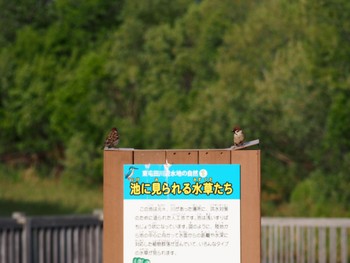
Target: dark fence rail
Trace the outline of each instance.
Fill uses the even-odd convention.
[[[102,234],[103,222],[102,213],[96,213],[92,215],[77,216],[33,217],[26,217],[20,214],[14,214],[13,218],[0,218],[0,263],[102,263]],[[342,263],[349,262],[349,247],[350,219],[318,218],[262,218],[262,263]]]
[[[76,216],[26,217],[20,214],[16,214],[11,218],[0,218],[0,263],[98,263],[102,263],[102,230],[103,224],[102,217],[98,214],[94,215]]]

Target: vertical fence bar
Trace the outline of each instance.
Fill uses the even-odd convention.
[[[13,244],[14,240],[13,235],[13,231],[9,230],[8,233],[8,258],[9,262],[13,262],[14,260],[14,248]]]
[[[296,246],[296,261],[297,263],[301,263],[301,239],[300,228],[301,230],[300,226],[297,226],[296,229],[296,244],[295,242]]]
[[[278,261],[279,263],[283,263],[283,257],[284,243],[283,226],[279,226],[279,254]]]
[[[102,239],[103,241],[102,236],[102,230],[98,227],[96,227],[95,232],[95,236],[97,244],[96,247],[98,248],[97,251],[96,255],[95,262],[100,262],[102,263]]]
[[[66,249],[67,245],[66,238],[65,239],[66,235],[65,235],[66,231],[65,228],[60,228],[59,231],[59,236],[60,252],[60,259],[59,263],[63,263],[67,262],[66,259]]]
[[[270,225],[268,229],[269,236],[268,237],[268,250],[269,248],[268,257],[268,262],[270,263],[274,263],[273,260],[273,226]]]
[[[73,231],[73,262],[75,263],[79,263],[79,243],[80,245],[79,238],[79,229],[80,228],[76,227],[75,228]]]
[[[274,225],[276,226],[273,226],[273,241],[274,239],[273,246],[273,261],[274,263],[278,263],[278,246],[279,248],[278,243],[278,225]]]
[[[290,232],[290,262],[293,263],[294,263],[294,249],[295,237],[294,226],[291,225],[289,228]]]
[[[40,229],[39,231],[38,229],[38,249],[39,259],[39,263],[43,263],[45,262],[44,253],[44,249],[41,248],[44,248],[44,229]]]
[[[25,219],[24,217],[23,234],[23,263],[32,263],[32,258],[31,251],[32,253],[31,244],[31,219],[27,217]]]
[[[329,241],[329,252],[330,256],[329,261],[331,263],[336,263],[337,253],[337,229],[335,227],[331,227],[330,230]]]
[[[307,230],[307,262],[310,263],[315,263],[315,228],[313,227],[308,227]]]
[[[38,247],[38,229],[32,229],[31,233],[32,237],[31,236],[32,248],[32,262],[39,262],[38,255],[39,248]]]
[[[318,234],[319,242],[319,263],[326,263],[326,228],[322,227],[320,227],[319,230],[319,236]]]
[[[85,263],[89,262],[88,261],[88,230],[87,232],[88,227],[86,226],[80,228],[80,234],[81,246],[80,244],[81,249],[80,254],[81,252],[80,260],[81,258],[80,262]]]
[[[305,237],[304,232],[305,234],[304,227],[300,227],[300,263],[304,263],[305,261],[305,250],[306,252],[305,245]]]
[[[0,263],[5,263],[6,261],[5,255],[6,251],[5,252],[6,246],[6,238],[5,233],[6,235],[6,230],[2,230],[1,232],[0,230]]]
[[[15,242],[14,240],[15,244],[14,249],[15,257],[15,261],[13,262],[17,263],[20,263],[21,248],[20,243],[21,245],[20,240],[20,233],[17,229],[15,232]]]
[[[72,229],[70,228],[68,228],[66,233],[67,243],[67,263],[73,263],[73,248],[72,233]]]
[[[289,258],[288,254],[289,256],[290,242],[290,234],[288,226],[286,226],[284,227],[285,235],[285,244],[284,257],[285,261],[283,262],[288,263],[289,263]]]
[[[261,242],[262,246],[262,263],[267,263],[266,256],[267,247],[266,242],[267,244],[266,233],[266,228],[267,228],[266,226],[262,226],[261,230],[262,232],[262,238],[261,236],[262,240]]]
[[[87,236],[87,261],[85,262],[89,263],[92,263],[93,253],[93,247],[92,230],[92,226],[91,228],[90,226],[86,228],[87,234],[86,232]]]
[[[45,260],[46,258],[45,262],[52,262],[51,255],[52,255],[51,253],[52,249],[51,251],[52,244],[51,235],[51,229],[49,228],[47,228],[45,232],[45,250],[44,248],[45,252]]]
[[[347,253],[348,246],[347,233],[347,229],[344,227],[342,227],[341,230],[341,263],[345,263],[349,261],[347,261],[348,251]]]
[[[56,227],[54,230],[53,228],[52,239],[52,252],[53,250],[52,255],[53,257],[52,262],[54,263],[58,263],[59,254],[58,237],[58,231]]]

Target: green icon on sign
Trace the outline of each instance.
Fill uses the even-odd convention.
[[[150,263],[152,262],[148,259],[138,258],[133,258],[133,262],[131,263]]]

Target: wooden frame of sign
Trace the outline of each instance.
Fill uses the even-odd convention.
[[[261,191],[260,174],[260,150],[229,150],[225,149],[221,150],[210,149],[206,150],[191,149],[187,150],[147,150],[125,149],[104,150],[104,182],[103,186],[104,192],[104,224],[103,247],[103,263],[123,263],[123,164],[160,164],[168,162],[172,164],[240,164],[241,168],[241,263],[259,263],[261,259],[261,222],[260,195]]]

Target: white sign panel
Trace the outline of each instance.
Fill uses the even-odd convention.
[[[198,262],[207,263],[228,261],[240,263],[240,165],[228,164],[215,165],[203,164],[177,165],[139,165],[131,164],[124,166],[124,263],[162,263],[166,262],[173,263],[187,263]]]

